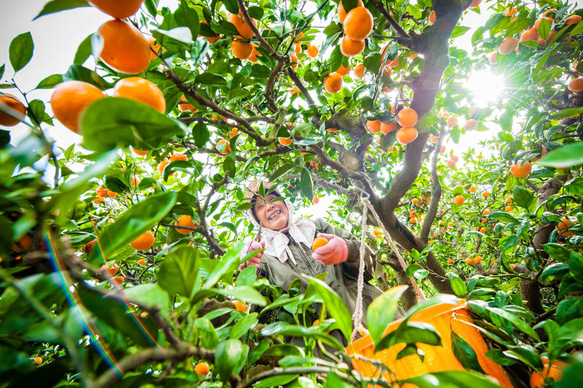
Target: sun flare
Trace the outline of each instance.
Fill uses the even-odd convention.
[[[466,86],[471,92],[475,103],[481,106],[487,105],[500,97],[505,89],[505,85],[504,78],[501,76],[493,74],[488,71],[479,71],[471,74],[466,84]]]

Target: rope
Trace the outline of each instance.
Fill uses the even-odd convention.
[[[365,242],[367,227],[367,212],[364,205],[365,197],[361,193],[361,200],[363,203],[363,212],[361,228],[361,239],[359,251],[360,255],[359,264],[359,269],[357,285],[357,297],[356,304],[352,319],[353,321],[353,332],[351,338],[351,342],[353,342],[361,324],[363,316],[362,294],[364,286],[364,269],[365,265],[364,261],[366,245]]]
[[[393,241],[388,232],[381,221],[379,216],[370,202],[367,198],[362,197],[362,201],[365,206],[371,211],[375,219],[377,224],[381,229],[388,243],[391,248],[395,253],[400,264],[404,272],[408,266]],[[426,300],[425,296],[423,292],[419,287],[417,283],[411,275],[409,278],[411,281],[416,293],[419,300]],[[363,212],[366,213],[366,211]]]

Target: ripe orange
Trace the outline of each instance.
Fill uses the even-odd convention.
[[[290,62],[292,63],[291,67],[292,69],[296,69],[298,65],[299,60],[297,56],[294,54],[292,54],[290,58]]]
[[[507,212],[511,212],[513,209],[513,207],[509,205],[505,207],[505,211]]]
[[[555,382],[562,380],[563,376],[562,371],[567,365],[566,363],[559,361],[555,360],[549,368],[549,361],[547,357],[541,357],[544,366],[543,371],[539,372],[532,372],[530,380],[530,388],[545,388],[545,378],[549,380],[551,379]]]
[[[348,57],[355,56],[359,54],[364,50],[365,44],[365,40],[356,40],[352,39],[346,35],[342,39],[340,46],[340,50],[342,54]]]
[[[171,163],[175,161],[181,160],[184,161],[188,161],[188,157],[186,155],[179,153],[175,153],[170,156],[169,161]]]
[[[199,362],[195,367],[194,369],[195,373],[206,376],[209,373],[210,369],[209,364],[205,362]]]
[[[474,259],[472,258],[468,258],[464,261],[468,264],[472,264],[474,263]]]
[[[244,60],[249,58],[253,51],[253,47],[251,43],[244,42],[238,41],[233,41],[231,46],[234,56],[240,59]]]
[[[474,257],[473,260],[474,263],[478,264],[482,261],[482,257],[478,255]],[[479,230],[481,231],[479,232],[484,233],[485,231],[485,229],[483,228]],[[484,229],[484,231],[481,230]]]
[[[155,240],[155,238],[152,232],[148,231],[143,234],[134,240],[130,245],[133,249],[137,250],[142,251],[150,249],[153,245]]]
[[[572,223],[567,217],[563,217],[556,227],[557,232],[561,235],[566,237],[575,235],[574,234],[574,232],[566,230],[572,225]]]
[[[370,120],[366,122],[367,129],[372,133],[377,133],[381,131],[381,122],[378,120]]]
[[[486,198],[490,197],[490,193],[488,192],[482,192],[482,197]]]
[[[519,42],[532,41],[536,41],[539,37],[538,32],[536,28],[531,28],[526,30],[520,35],[520,37]]]
[[[387,135],[389,133],[398,129],[398,126],[396,122],[381,122],[380,125],[380,131],[385,135]]]
[[[0,96],[0,102],[6,105],[10,108],[24,115],[26,114],[26,109],[24,105],[13,95],[8,93],[2,92],[5,96]],[[14,126],[21,122],[20,120],[0,110],[0,125],[7,126]]]
[[[319,202],[319,197],[314,197],[312,201],[314,204],[318,204]],[[318,163],[315,163],[315,169],[318,169]],[[313,161],[309,162],[312,163],[312,162]]]
[[[115,19],[104,23],[99,29],[97,34],[103,37],[103,48],[100,54],[100,58],[108,65],[119,72],[133,74],[141,73],[147,69],[151,60],[149,45],[142,33],[132,25],[122,20]]]
[[[110,266],[106,265],[108,264],[104,264],[101,266],[101,270],[104,271],[106,270],[109,274],[112,277],[117,274],[119,270],[119,266],[115,263]]]
[[[220,35],[216,35],[214,36],[204,36],[205,40],[206,38],[210,45],[211,44],[215,43],[216,41],[220,39]],[[207,24],[208,26],[208,22],[204,21],[202,21],[201,24]],[[199,36],[201,36],[200,34]]]
[[[532,166],[530,162],[526,162],[521,166],[520,166],[516,163],[515,163],[510,167],[510,171],[513,176],[517,178],[522,178],[526,177],[531,173],[532,167]]]
[[[466,198],[461,195],[457,195],[454,199],[453,201],[456,205],[460,205],[464,203]]]
[[[281,145],[288,146],[292,144],[293,140],[290,138],[280,137],[279,136],[278,141]]]
[[[363,64],[359,64],[361,65],[357,65],[353,70],[355,77],[359,78],[360,79],[364,77],[365,70],[366,70]]]
[[[182,112],[187,111],[195,112],[198,110],[187,100],[186,96],[182,95],[180,99],[178,105],[179,110]]]
[[[148,154],[149,152],[150,151],[138,150],[136,149],[131,146],[130,147],[131,151],[135,154],[139,156],[144,156]]]
[[[183,215],[177,218],[177,223],[174,224],[177,225],[185,227],[195,228],[198,226],[192,222],[192,217],[189,215]],[[178,233],[183,234],[189,234],[193,232],[193,230],[184,228],[175,228]]]
[[[27,234],[23,234],[17,241],[19,243],[12,246],[12,250],[17,253],[21,253],[21,252],[30,250],[32,246],[32,241],[33,243],[31,236]]]
[[[452,259],[448,259],[447,262],[447,263],[451,265],[455,263],[454,262]]]
[[[574,24],[578,24],[582,20],[581,16],[577,15],[571,15],[565,19],[565,25]]]
[[[155,109],[161,113],[165,113],[166,103],[163,93],[155,84],[148,80],[138,77],[128,77],[130,78],[121,79],[115,84],[113,94],[114,97],[122,97],[141,102]]]
[[[343,83],[342,77],[343,76],[336,72],[332,73],[327,76],[324,82],[324,86],[327,92],[331,93],[332,94],[337,93],[342,87],[342,81]]]
[[[503,11],[506,16],[512,16],[517,12],[517,8],[515,7],[511,7],[513,8],[507,8]]]
[[[435,23],[436,19],[436,15],[435,10],[432,10],[432,12],[429,17],[428,20],[429,24],[432,25]]]
[[[468,131],[472,130],[476,127],[477,123],[477,120],[475,119],[471,119],[467,120],[464,126],[464,129]]]
[[[457,126],[458,122],[458,119],[456,117],[452,116],[450,116],[447,120],[446,124],[451,127],[453,127]]]
[[[222,139],[217,142],[217,149],[218,149],[220,154],[225,155],[226,155],[231,152],[231,149],[230,144],[227,140],[223,139]],[[223,146],[224,144],[224,149],[222,148]],[[223,151],[219,151],[222,149],[223,149]]]
[[[509,203],[513,202],[514,198],[513,196],[508,196],[510,197],[507,197],[505,201],[508,203]]]
[[[324,246],[328,244],[328,240],[322,237],[318,237],[314,239],[312,246],[312,250],[314,251],[318,249],[320,247]]]
[[[146,259],[141,259],[136,262],[140,265],[145,265],[146,263]]]
[[[138,10],[143,2],[143,0],[126,0],[122,1],[116,0],[88,0],[88,2],[105,13],[117,19],[121,19],[126,18],[135,14]]]
[[[102,186],[96,189],[96,194],[101,197],[103,197],[107,196],[107,189],[104,187]]]
[[[515,266],[515,265],[516,264],[513,263],[509,264],[510,269],[513,270],[514,270]]]
[[[66,127],[76,133],[79,133],[80,118],[85,109],[93,102],[99,99],[106,97],[101,90],[91,84],[80,81],[73,80],[61,83],[56,87],[51,96],[51,107],[56,118]]]
[[[134,188],[138,187],[139,183],[140,183],[140,179],[138,177],[134,176],[133,176],[131,180],[131,187],[135,187]]]
[[[235,26],[241,37],[245,39],[251,39],[254,35],[253,31],[243,18],[238,15],[233,14],[229,13],[227,17],[227,21]],[[252,19],[253,24],[256,25],[255,21]]]
[[[104,198],[101,197],[94,199],[92,202],[96,205],[102,202],[104,202]]]
[[[295,43],[294,44],[295,48],[295,52],[296,56],[301,54],[302,50],[301,52],[301,43],[299,42]]]
[[[438,142],[439,138],[439,137],[432,134],[431,133],[428,137],[428,140],[433,143],[434,143],[434,144]]]
[[[479,6],[481,4],[482,0],[472,0],[474,1],[470,4],[469,8],[475,8]]]
[[[445,146],[441,146],[439,153],[442,154],[444,154],[446,152],[446,148]]]
[[[112,278],[112,281],[114,285],[119,286],[124,283],[125,280],[123,276],[116,276]]]
[[[477,189],[476,186],[472,185],[468,190],[470,191],[468,192],[474,193],[476,190]]]
[[[408,144],[414,141],[418,136],[418,132],[416,128],[410,127],[405,127],[407,128],[402,128],[397,131],[396,135],[396,139],[399,143],[404,144]]]
[[[420,202],[421,201],[417,198],[413,198],[411,201],[414,205],[418,205]]]
[[[318,55],[319,51],[318,47],[313,45],[310,43],[309,42],[307,51],[309,56],[313,58],[314,58]]]
[[[578,92],[582,90],[583,90],[583,77],[579,77],[570,81],[568,84],[568,89],[574,92]]]
[[[496,58],[498,54],[498,52],[496,51],[489,54],[488,58],[490,63],[492,64],[496,64],[497,63]]]
[[[347,66],[341,65],[340,66],[336,71],[336,73],[340,74],[341,76],[345,76],[349,73],[350,69],[350,65]]]
[[[500,54],[507,55],[510,53],[517,47],[518,43],[518,39],[517,39],[513,37],[508,37],[498,46],[498,51]]]
[[[455,155],[451,155],[450,159],[456,162],[460,161],[459,160],[459,157]]]
[[[84,245],[82,249],[85,253],[89,255],[93,250],[97,241],[95,238]]]
[[[116,197],[117,195],[117,193],[110,190],[107,190],[107,196],[110,197]]]
[[[412,108],[407,108],[400,110],[397,115],[398,120],[399,124],[403,127],[411,127],[415,126],[418,120],[418,116],[416,111]]]
[[[38,364],[41,364],[43,361],[41,357],[36,357],[32,359],[34,360],[33,361]]]
[[[252,44],[252,48],[253,46],[252,52],[248,59],[249,61],[253,63],[257,63],[259,61],[258,56],[260,56],[260,54],[258,50],[256,49],[257,45],[253,43]]]
[[[344,33],[350,38],[354,40],[365,40],[372,31],[374,25],[373,20],[373,16],[367,8],[363,7],[356,7],[349,11],[346,16],[343,23],[344,25]]]
[[[342,1],[340,1],[339,4],[338,9],[338,13],[339,19],[341,23],[344,23],[345,18],[347,13],[346,12],[343,5]],[[358,0],[357,8],[358,7],[363,7],[364,5],[362,1],[363,0]]]
[[[489,209],[485,209],[483,212],[483,215],[486,216],[492,213],[491,212]]]
[[[247,311],[247,306],[242,302],[238,300],[237,300],[233,302],[237,311],[239,311],[243,312]]]
[[[163,172],[165,168],[169,163],[167,160],[163,160],[157,165],[157,169],[161,175]]]

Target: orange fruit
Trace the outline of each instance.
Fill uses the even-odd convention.
[[[141,259],[136,262],[140,265],[145,265],[146,263],[146,259]]]
[[[509,205],[505,207],[505,211],[508,212],[512,211],[513,209],[513,207]]]
[[[393,60],[388,63],[389,66],[392,67],[397,67],[399,64],[399,57],[397,54],[397,57]]]
[[[108,264],[104,264],[101,266],[101,270],[104,271],[106,270],[109,274],[112,277],[117,274],[119,270],[119,266],[115,263],[110,266],[106,265]]]
[[[577,15],[571,15],[565,19],[565,25],[574,24],[578,24],[582,20],[581,16]]]
[[[297,42],[304,37],[304,33],[305,32],[301,31],[294,40],[294,42]]]
[[[500,54],[507,55],[510,53],[517,47],[518,43],[518,39],[517,39],[513,37],[508,37],[498,46],[498,51]]]
[[[88,0],[88,2],[103,12],[115,18],[120,19],[126,18],[133,15],[138,11],[140,7],[144,0],[126,0],[122,1],[116,0]]]
[[[187,111],[195,112],[198,110],[187,100],[186,96],[182,95],[180,99],[178,105],[179,110],[182,112]]]
[[[512,16],[517,12],[517,8],[515,7],[511,7],[513,8],[507,8],[503,11],[506,16]]]
[[[498,52],[496,51],[489,54],[488,58],[490,63],[492,64],[496,64],[497,63],[496,58],[498,54]]]
[[[168,161],[164,160],[157,165],[157,169],[161,175],[163,172],[165,168],[169,163]]]
[[[378,120],[368,120],[366,123],[367,129],[372,133],[377,133],[381,131],[381,125],[382,123]]]
[[[26,114],[26,109],[24,105],[13,95],[8,93],[2,92],[5,96],[0,96],[0,103],[1,103],[18,112],[24,115]],[[0,110],[0,125],[7,126],[14,126],[20,123],[20,120]]]
[[[112,278],[112,281],[114,285],[119,286],[124,283],[125,280],[123,276],[116,276]]]
[[[318,47],[313,45],[310,43],[309,42],[307,51],[309,56],[313,58],[314,58],[318,55],[319,51]]]
[[[160,53],[160,49],[161,47],[157,42],[156,38],[152,37],[147,37],[147,41],[151,49],[150,52],[150,56],[151,60],[156,60],[158,57],[157,53]]]
[[[342,1],[340,1],[338,7],[338,16],[341,23],[344,23],[345,18],[347,13],[346,12],[343,5]],[[363,0],[358,0],[357,8],[358,7],[363,7],[364,5],[362,1]]]
[[[454,116],[450,116],[447,120],[447,122],[446,122],[448,126],[453,127],[457,126],[458,122],[458,119],[455,117]]]
[[[447,263],[451,265],[455,263],[454,262],[452,259],[448,259],[447,262]]]
[[[100,89],[88,83],[80,81],[73,80],[61,83],[56,87],[51,96],[51,106],[55,117],[66,127],[76,133],[79,133],[80,127],[80,118],[85,109],[93,102],[99,99],[106,97]]]
[[[104,198],[100,197],[95,199],[92,202],[97,205],[98,204],[102,202],[104,202]]]
[[[195,367],[194,369],[195,373],[206,376],[209,373],[210,369],[209,364],[205,362],[199,362]]]
[[[241,37],[245,39],[251,39],[254,35],[253,31],[247,22],[243,18],[238,15],[233,14],[229,13],[227,17],[227,21],[235,26]],[[255,21],[252,19],[253,24],[255,25]]]
[[[453,168],[456,164],[457,162],[455,160],[451,160],[451,158],[447,163],[447,167]]]
[[[513,196],[510,196],[506,198],[506,202],[509,203],[513,202],[514,198]]]
[[[338,128],[326,128],[326,131],[330,133],[334,133],[338,132]]]
[[[418,132],[416,128],[410,127],[406,127],[398,130],[396,134],[396,139],[399,143],[404,144],[408,144],[414,141],[418,136]]]
[[[195,228],[198,226],[192,222],[192,217],[189,215],[183,215],[177,218],[177,223],[174,224],[177,225],[185,227]],[[193,230],[184,228],[175,228],[178,233],[183,234],[189,234],[193,232]]]
[[[568,89],[574,92],[578,92],[582,90],[583,90],[583,77],[579,77],[570,81],[568,84]]]
[[[433,143],[434,143],[434,144],[438,142],[439,138],[439,137],[432,134],[431,133],[428,137],[428,140]]]
[[[92,251],[94,248],[97,241],[95,238],[84,245],[83,248],[82,248],[85,253],[89,255]]]
[[[106,22],[98,29],[97,34],[103,38],[103,48],[100,54],[100,58],[109,66],[118,71],[123,73],[136,74],[145,71],[148,67],[151,59],[149,45],[147,41],[140,31],[132,25],[122,20],[117,19]]]
[[[41,357],[36,357],[32,359],[34,360],[33,361],[38,364],[41,364],[43,361]]]
[[[364,50],[365,44],[365,40],[356,40],[352,39],[347,35],[345,35],[342,40],[340,46],[340,50],[342,54],[348,57],[355,56],[359,54]]]
[[[387,135],[389,133],[398,129],[398,126],[396,122],[381,122],[380,125],[380,131],[385,135]]]
[[[252,52],[248,59],[249,61],[253,63],[257,63],[259,61],[258,56],[260,56],[260,54],[258,50],[256,49],[257,45],[253,43],[252,44],[252,48],[253,46]]]
[[[171,163],[175,161],[181,160],[184,161],[188,161],[188,157],[186,155],[179,153],[175,153],[170,156],[169,161]]]
[[[365,40],[372,31],[374,25],[373,20],[373,16],[367,8],[363,7],[356,7],[349,11],[346,16],[343,23],[344,25],[344,32],[350,39],[357,40]]]
[[[324,86],[327,92],[331,93],[332,94],[337,93],[342,87],[342,81],[343,83],[342,77],[343,76],[336,72],[332,73],[327,76],[324,82]]]
[[[143,234],[134,240],[130,245],[133,249],[137,250],[142,251],[150,249],[153,245],[155,240],[155,238],[152,232],[148,231]]]
[[[513,263],[509,264],[510,269],[513,270],[514,270],[515,266],[515,265],[516,264]]]
[[[481,4],[482,0],[472,0],[474,1],[470,4],[469,8],[475,8],[479,6]]]
[[[205,40],[206,38],[210,45],[211,44],[215,43],[216,41],[220,39],[220,35],[216,35],[214,36],[204,36]],[[205,24],[208,25],[208,22],[204,21],[201,22],[201,24]],[[200,34],[199,36],[201,36]]]
[[[510,167],[510,171],[513,176],[517,178],[522,178],[526,177],[531,173],[532,167],[532,166],[530,162],[526,162],[521,166],[520,166],[516,163],[515,163]]]
[[[117,193],[110,190],[107,190],[107,196],[110,197],[116,197],[117,195]]]
[[[457,195],[454,199],[453,201],[456,205],[460,205],[464,203],[466,198],[461,195]]]
[[[102,186],[96,189],[96,194],[101,197],[103,197],[107,196],[107,189],[104,187]]]
[[[561,235],[566,237],[575,235],[574,234],[574,232],[566,230],[572,225],[572,223],[567,217],[563,217],[556,227],[557,232]]]
[[[319,197],[314,197],[312,201],[314,204],[318,204],[319,202]],[[315,163],[315,169],[318,169],[318,163]],[[311,161],[310,163],[312,163]]]
[[[531,28],[526,30],[520,35],[520,37],[519,42],[532,41],[536,41],[539,37],[538,32],[536,28]]]
[[[412,108],[407,108],[400,110],[397,115],[398,120],[399,124],[403,127],[411,127],[415,126],[418,120],[418,116],[416,111]]]
[[[341,65],[340,66],[336,71],[336,73],[340,74],[341,76],[345,76],[349,73],[350,69],[350,65],[347,66]]]
[[[233,41],[231,46],[234,56],[240,59],[244,60],[249,58],[253,51],[253,47],[251,43],[244,42],[238,41]]]
[[[474,187],[473,184],[468,190],[472,193],[474,193],[476,190],[477,189],[475,185]]]
[[[238,300],[237,300],[233,302],[237,311],[239,311],[243,312],[247,311],[247,306],[242,302]]]
[[[445,146],[441,146],[439,153],[442,154],[444,154],[446,152],[446,148]]]
[[[478,264],[483,260],[481,256],[478,255],[474,257],[473,260],[474,263]],[[479,230],[481,231],[479,232],[483,233],[485,232],[482,232],[482,229],[486,230],[483,228]]]
[[[140,181],[139,177],[133,176],[131,180],[131,186],[135,188],[139,185]]]
[[[432,25],[435,23],[436,19],[436,15],[435,10],[432,10],[432,12],[429,17],[428,20],[429,24]]]
[[[474,263],[474,259],[472,258],[468,258],[464,261],[468,264],[472,264]]]
[[[293,69],[297,68],[299,60],[297,56],[294,54],[292,54],[290,58],[290,62],[292,63],[291,68]]]
[[[288,146],[292,144],[293,140],[291,138],[279,137],[278,140],[281,145]]]
[[[148,151],[134,149],[131,145],[130,147],[131,151],[135,154],[139,156],[144,156],[148,154],[150,152]]]
[[[231,152],[231,149],[230,144],[227,140],[223,139],[222,139],[217,142],[217,149],[218,149],[220,154],[225,155],[226,155]],[[220,151],[220,148],[221,150],[223,146],[222,146],[224,143],[224,147],[223,151]]]
[[[365,71],[366,70],[363,64],[359,64],[361,65],[356,66],[353,70],[355,77],[359,78],[360,79],[364,77]]]
[[[413,198],[411,202],[416,205],[418,205],[420,203],[419,199],[415,198]]]
[[[30,250],[32,246],[32,241],[33,243],[31,236],[27,234],[23,234],[17,241],[18,244],[14,244],[12,247],[12,250],[17,253],[21,253],[21,252]]]
[[[487,216],[487,215],[491,214],[491,211],[488,209],[487,209],[483,211],[483,215]]]
[[[477,123],[477,120],[475,119],[471,119],[467,120],[464,126],[464,129],[468,131],[472,130],[476,127]]]
[[[322,237],[318,237],[316,238],[315,238],[312,244],[312,250],[314,251],[318,249],[320,247],[324,246],[328,244],[328,240]]]
[[[562,371],[567,365],[566,363],[559,361],[555,360],[549,368],[549,361],[547,357],[541,357],[544,366],[543,371],[539,372],[535,371],[531,374],[530,383],[530,388],[543,388],[548,385],[545,385],[545,377],[549,382],[551,378],[555,382],[562,380],[563,376]]]
[[[122,97],[141,102],[155,109],[161,113],[165,113],[166,103],[163,93],[155,84],[150,81],[140,77],[128,77],[130,78],[121,79],[115,84],[113,94],[114,97]]]
[[[488,192],[483,192],[481,193],[482,197],[486,198],[490,197],[490,193]]]

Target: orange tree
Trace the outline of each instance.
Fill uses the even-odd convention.
[[[563,1],[522,2],[453,0],[376,2],[281,1],[178,1],[175,10],[158,6],[158,2],[60,1],[49,1],[37,17],[93,5],[114,17],[81,43],[67,73],[45,76],[34,91],[20,91],[17,76],[34,54],[32,35],[26,33],[13,38],[9,54],[11,70],[2,65],[0,75],[11,80],[3,85],[0,124],[7,127],[22,121],[31,133],[16,145],[10,145],[10,130],[2,131],[2,296],[0,300],[2,375],[7,384],[76,384],[108,386],[123,378],[128,384],[190,384],[201,382],[240,386],[322,383],[355,385],[387,382],[356,374],[340,361],[324,364],[309,358],[321,342],[342,352],[341,343],[327,333],[333,326],[349,339],[353,328],[344,304],[317,278],[306,293],[279,289],[256,277],[253,268],[236,273],[241,246],[235,243],[253,232],[243,213],[251,207],[243,198],[249,176],[272,180],[296,203],[315,201],[326,193],[338,195],[332,209],[359,236],[364,197],[370,201],[368,243],[377,250],[376,283],[384,288],[417,280],[425,294],[453,293],[466,298],[479,328],[495,345],[486,355],[504,367],[517,387],[534,371],[539,380],[551,384],[547,365],[569,365],[562,383],[576,382],[581,365],[571,353],[580,345],[583,277],[581,193],[583,86],[581,65],[582,11]],[[463,81],[476,71],[485,69],[504,78],[504,94],[488,105],[477,107]],[[379,349],[389,342],[381,339],[401,290],[390,293],[370,310],[369,328]],[[83,136],[81,144],[59,151],[43,132],[58,120]],[[469,374],[448,373],[410,380],[417,385],[443,384],[493,386],[488,380]],[[415,342],[439,343],[431,329],[405,326],[390,341],[405,343],[407,355],[415,351]],[[474,132],[492,130],[492,136],[478,150],[459,155],[441,146],[471,139]],[[464,15],[488,12],[473,34],[470,49],[451,46],[452,39],[468,33]],[[455,336],[456,356],[466,368],[481,371],[475,351]],[[301,319],[313,302],[324,303],[330,318],[315,326]],[[400,300],[407,309],[418,303],[414,287],[409,287]],[[387,237],[396,242],[408,262],[403,265],[387,247]],[[54,89],[51,105],[34,97],[38,89]],[[282,336],[305,337],[304,349],[283,343]],[[38,161],[50,160],[50,179]]]

